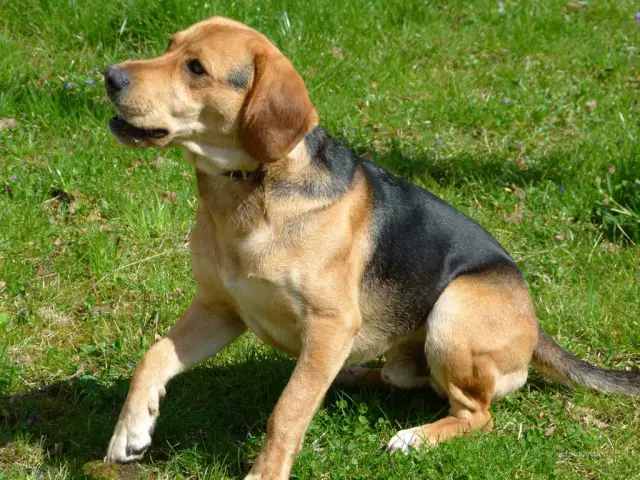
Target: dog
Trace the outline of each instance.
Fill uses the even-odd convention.
[[[565,384],[630,395],[640,395],[640,372],[598,369],[567,352],[540,329],[526,283],[514,260],[482,227],[433,194],[401,180],[371,162],[357,157],[322,129],[304,83],[290,61],[264,35],[236,21],[214,16],[171,36],[166,52],[157,58],[125,62],[105,69],[106,90],[119,115],[110,120],[110,131],[121,144],[131,147],[181,147],[187,160],[194,166],[200,198],[190,244],[197,291],[189,308],[168,335],[148,350],[135,370],[129,392],[108,448],[106,461],[125,462],[140,459],[147,448],[167,382],[177,374],[209,358],[248,329],[266,343],[297,358],[297,364],[268,421],[266,439],[247,479],[287,479],[310,422],[331,384],[350,385],[360,382],[408,388],[430,386],[451,403],[448,417],[399,432],[387,443],[389,452],[438,442],[476,430],[491,430],[493,424],[489,409],[491,402],[524,386],[530,365]],[[382,368],[373,369],[357,366],[384,355],[387,361]]]

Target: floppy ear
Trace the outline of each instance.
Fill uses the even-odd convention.
[[[247,96],[239,127],[239,137],[245,150],[255,159],[262,162],[271,162],[282,158],[292,150],[317,123],[318,119],[316,110],[309,98],[307,90],[302,79],[287,58],[279,52],[265,48],[255,53],[254,77],[251,89]]]

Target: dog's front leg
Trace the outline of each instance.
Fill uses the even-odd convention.
[[[291,378],[283,392],[268,422],[266,440],[251,471],[245,479],[256,480],[284,480],[289,478],[289,474],[294,458],[301,448],[305,431],[328,389],[350,353],[357,323],[352,315],[328,318],[310,317],[306,322],[305,336],[300,356]]]
[[[142,458],[145,450],[150,444],[154,424],[159,412],[159,403],[165,392],[165,386],[172,377],[215,354],[245,330],[244,324],[231,312],[224,307],[210,307],[196,299],[168,335],[160,340],[147,351],[136,368],[127,398],[121,412],[113,435],[110,442],[105,460],[112,462],[127,462]]]

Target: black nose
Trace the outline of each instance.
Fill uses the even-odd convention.
[[[130,84],[128,74],[126,70],[120,67],[116,66],[107,66],[104,71],[105,83],[106,88],[109,93],[118,93]]]

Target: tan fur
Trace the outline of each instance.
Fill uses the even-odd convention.
[[[373,368],[357,366],[350,366],[341,370],[336,377],[333,383],[333,386],[339,388],[344,388],[353,387],[357,385],[367,385],[374,388],[388,387],[390,385],[382,379],[381,368]]]
[[[302,81],[289,61],[264,36],[236,22],[215,17],[174,35],[167,53],[155,59],[122,63],[132,78],[126,95],[114,102],[124,119],[139,128],[167,128],[168,137],[135,142],[113,133],[128,146],[182,146],[188,161],[196,167],[199,201],[191,243],[194,276],[198,287],[192,306],[167,337],[150,349],[138,366],[106,457],[112,462],[138,459],[150,441],[150,433],[166,383],[176,374],[216,353],[247,327],[262,340],[298,358],[296,369],[269,419],[265,443],[247,479],[286,479],[307,427],[326,392],[344,364],[368,361],[386,352],[389,361],[382,370],[355,369],[341,373],[338,382],[348,374],[355,380],[368,377],[379,384],[413,387],[430,383],[451,401],[451,417],[417,429],[409,436],[432,443],[469,430],[490,427],[489,405],[492,399],[520,387],[536,343],[537,325],[526,287],[519,275],[508,270],[461,276],[447,287],[432,312],[427,327],[395,342],[388,333],[390,314],[385,298],[401,302],[403,293],[386,284],[361,289],[364,270],[372,252],[370,233],[372,196],[362,171],[358,170],[348,191],[338,199],[278,194],[279,181],[298,184],[312,178],[316,181],[329,180],[328,173],[313,164],[302,138],[318,121]],[[255,170],[268,161],[262,182],[239,182],[218,173],[234,169]],[[229,74],[252,64],[251,79],[245,91],[228,84]],[[197,78],[187,72],[185,64],[196,57],[210,74]]]
[[[140,459],[144,451],[151,441],[151,435],[159,410],[160,399],[165,395],[165,386],[172,377],[213,355],[244,331],[246,327],[236,315],[222,304],[209,303],[197,295],[189,309],[174,327],[168,336],[162,339],[147,352],[137,366],[125,404],[121,412],[107,451],[107,459],[123,462]]]
[[[399,432],[389,443],[389,448],[406,450],[408,446],[417,446],[425,442],[432,444],[475,429],[491,429],[492,425],[489,407],[493,399],[515,391],[523,385],[527,377],[527,369],[537,342],[538,328],[528,290],[518,273],[498,270],[489,273],[469,274],[459,277],[448,286],[440,297],[430,315],[427,326],[425,349],[432,382],[436,388],[447,396],[451,404],[449,417],[433,423]]]

